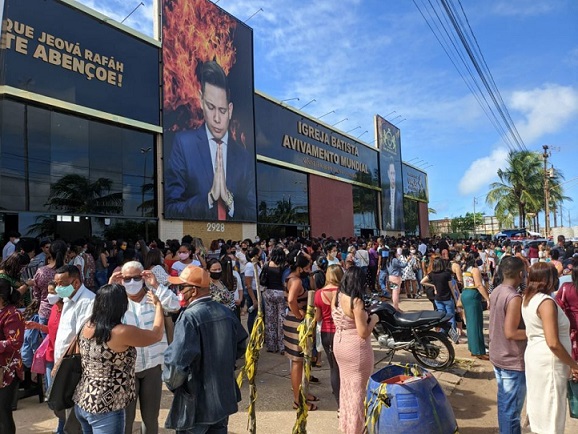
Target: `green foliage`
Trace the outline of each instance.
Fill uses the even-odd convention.
[[[474,232],[475,227],[479,225],[483,222],[484,214],[483,212],[470,213],[468,212],[464,216],[460,216],[452,219],[450,223],[451,229],[453,233],[460,233],[465,234],[470,232]]]

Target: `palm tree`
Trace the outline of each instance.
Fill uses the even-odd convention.
[[[40,215],[36,217],[36,222],[28,227],[27,235],[34,235],[38,237],[42,237],[53,236],[56,232],[56,221],[55,216],[51,215]]]
[[[108,178],[100,178],[92,183],[88,178],[78,174],[67,174],[51,185],[50,192],[46,205],[50,210],[59,210],[66,213],[77,214],[93,214],[110,215],[121,214],[123,210],[123,201],[122,192],[110,193],[114,182]],[[90,224],[90,232],[92,232],[92,227]]]
[[[519,227],[523,227],[528,210],[540,206],[540,190],[543,185],[543,175],[541,158],[539,154],[531,151],[510,151],[507,160],[508,165],[504,170],[500,169],[497,172],[500,182],[495,182],[490,185],[491,189],[486,196],[486,203],[494,208],[495,213],[499,220],[509,215],[517,215],[519,220]]]

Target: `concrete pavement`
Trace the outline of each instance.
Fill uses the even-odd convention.
[[[464,339],[462,344],[456,345],[456,364],[446,372],[433,372],[451,402],[462,434],[497,434],[496,385],[491,364],[471,357]],[[259,433],[290,433],[295,420],[295,412],[292,408],[293,399],[289,377],[289,363],[286,357],[263,350],[260,357],[257,379],[257,425]],[[311,385],[310,392],[319,397],[318,411],[308,413],[308,432],[312,434],[338,434],[337,407],[330,388],[328,365],[324,362],[322,368],[313,368],[313,374],[320,379],[320,383]],[[57,425],[52,413],[45,404],[39,404],[38,399],[34,397],[19,401],[19,409],[14,413],[17,427],[17,433],[50,433]],[[243,400],[239,406],[239,412],[230,418],[229,429],[230,434],[241,434],[247,432],[248,385],[244,383],[242,391]],[[427,299],[409,300],[403,298],[401,308],[408,311],[412,310],[431,309],[431,304]],[[162,427],[171,404],[172,394],[164,389],[159,420]],[[394,362],[403,363],[415,363],[413,356],[406,352],[401,352],[394,357]],[[376,366],[376,370],[383,368],[383,353],[374,342]],[[567,418],[566,434],[578,432],[578,420]],[[159,433],[170,433],[174,431],[161,429]],[[137,433],[138,424],[134,425]]]

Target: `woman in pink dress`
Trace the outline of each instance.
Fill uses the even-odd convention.
[[[363,297],[365,293],[365,276],[361,268],[354,266],[346,270],[338,292],[332,302],[332,314],[336,329],[333,346],[335,358],[339,366],[340,378],[340,416],[339,429],[346,434],[359,434],[364,432],[365,419],[364,412],[364,403],[368,379],[373,370],[374,356],[371,344],[371,333],[378,320],[377,315],[369,315],[365,308]]]

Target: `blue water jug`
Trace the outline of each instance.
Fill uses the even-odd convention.
[[[441,387],[435,377],[426,370],[416,365],[406,366],[390,365],[373,374],[368,381],[366,404],[366,422],[369,434],[403,434],[407,433],[418,434],[453,434],[458,432],[457,424],[453,410]]]

